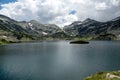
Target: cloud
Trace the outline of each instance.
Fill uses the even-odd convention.
[[[112,5],[116,6],[120,6],[120,0],[111,0]]]
[[[95,10],[104,10],[108,8],[108,5],[107,7],[106,3],[103,2],[101,3],[96,4],[95,8],[97,9]]]
[[[120,0],[17,0],[16,2],[12,2],[7,4],[1,4],[1,6],[0,13],[10,17],[14,19],[19,21],[23,20],[27,20],[28,21],[32,19],[38,20],[39,22],[44,23],[51,23],[56,24],[60,26],[68,25],[74,21],[81,20],[83,20],[89,17],[90,18],[101,21],[105,21],[109,20],[118,16],[120,16],[120,8],[119,10],[120,4]]]

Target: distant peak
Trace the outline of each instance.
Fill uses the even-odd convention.
[[[81,21],[74,21],[74,23],[81,23]]]
[[[81,21],[75,21],[70,25],[78,25],[82,23]]]
[[[115,21],[120,20],[120,16],[116,18],[111,20],[111,21]]]
[[[91,21],[93,19],[88,18],[83,21]]]
[[[0,14],[0,17],[7,17],[7,16]]]
[[[11,18],[4,15],[0,14],[0,18],[3,20],[7,20],[15,22],[18,22],[16,21],[13,19],[11,19]]]
[[[97,22],[95,20],[88,18],[84,20],[83,23],[94,22],[92,21]]]
[[[0,14],[0,18],[3,18],[10,19],[10,18],[4,15]]]
[[[46,26],[55,28],[59,28],[60,27],[55,24],[43,24]]]

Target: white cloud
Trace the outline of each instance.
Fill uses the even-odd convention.
[[[120,4],[120,0],[111,0],[111,3],[115,6],[119,6]]]
[[[25,20],[30,21],[28,20],[34,19],[46,24],[47,23],[54,23],[60,26],[63,26],[72,23],[73,21],[80,20],[84,20],[86,18],[92,18],[98,20],[105,21],[116,17],[120,15],[120,9],[119,11],[120,4],[120,0],[19,0],[16,2],[9,3],[7,4],[3,4],[1,5],[2,9],[1,8],[0,13],[10,17],[16,20]],[[74,14],[69,14],[73,10],[77,12]]]
[[[108,7],[105,2],[100,3],[96,4],[95,8],[97,9],[95,10],[104,10],[108,8]]]
[[[56,20],[50,23],[53,23],[58,24],[59,26],[68,25],[72,23],[70,22],[78,21],[78,20],[77,16],[73,15],[65,15],[63,16],[59,16],[54,19]]]

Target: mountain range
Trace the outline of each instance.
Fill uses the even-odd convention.
[[[17,21],[10,18],[6,16],[2,15],[0,15],[0,39],[13,40],[37,40],[49,38],[63,38],[61,39],[68,38],[77,38],[75,37],[84,38],[91,37],[91,39],[108,40],[120,40],[120,17],[118,17],[109,21],[105,22],[101,22],[88,18],[86,20],[82,21],[76,21],[69,25],[64,26],[64,28],[62,29],[58,26],[54,24],[43,24],[35,20],[28,21]]]
[[[118,17],[116,18],[106,22],[101,22],[88,18],[86,20],[82,21],[78,21],[74,22],[71,24],[64,27],[64,29],[65,33],[71,36],[87,37],[91,37],[97,39],[113,40],[115,39],[116,41],[116,39],[119,40],[120,36],[120,17]]]

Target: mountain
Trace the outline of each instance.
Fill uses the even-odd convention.
[[[14,20],[7,17],[3,15],[0,15],[0,29],[2,30],[14,32],[26,33],[28,32],[16,23],[18,22]]]
[[[95,34],[96,34],[99,26],[100,29],[99,25],[101,25],[101,22],[96,21],[88,18],[89,19],[87,19],[82,22],[83,21],[78,22],[80,21],[74,22],[72,24],[67,26],[66,28],[66,26],[63,28],[67,34],[71,35],[72,36],[86,36],[92,34],[90,35]]]
[[[82,21],[76,21],[71,24],[66,26],[62,29],[58,26],[54,24],[43,24],[35,20],[27,21],[16,21],[6,16],[2,15],[0,15],[0,40],[3,39],[13,41],[20,40],[29,40],[34,39],[36,40],[41,39],[52,38],[63,39],[68,38],[83,37],[87,38],[90,37],[93,39],[103,40],[120,40],[120,17],[118,17],[109,21],[105,22],[101,22],[88,18],[86,20]],[[3,41],[5,40],[1,40]]]
[[[18,23],[21,27],[25,29],[31,33],[31,35],[39,36],[50,35],[57,32],[57,31],[61,30],[57,25],[53,24],[42,24],[34,20],[32,20],[28,22],[20,22]]]
[[[3,15],[0,15],[0,39],[4,39],[9,40],[10,38],[11,42],[13,40],[21,40],[23,38],[28,38],[26,39],[31,38],[29,39],[38,38],[44,36],[51,36],[51,35],[56,33],[62,30],[56,25],[54,24],[42,24],[37,21],[33,20],[27,22],[25,21],[16,21],[10,18]]]
[[[79,35],[78,30],[80,24],[81,26],[82,22],[80,21],[75,21],[75,22],[71,24],[66,26],[63,28],[64,32],[68,35],[73,36]]]
[[[10,42],[17,41],[23,38],[27,37],[28,38],[32,38],[28,35],[28,31],[24,29],[19,25],[17,24],[18,22],[10,18],[3,15],[0,15],[0,43],[1,41],[4,42]]]
[[[67,35],[68,33],[70,36],[74,36],[87,37],[97,37],[98,38],[102,36],[104,38],[105,37],[109,37],[110,38],[114,36],[112,35],[116,36],[113,38],[117,38],[117,40],[120,36],[120,17],[118,17],[114,19],[106,22],[100,22],[89,18],[83,21],[81,21],[73,22],[72,24],[68,25],[63,28]]]

